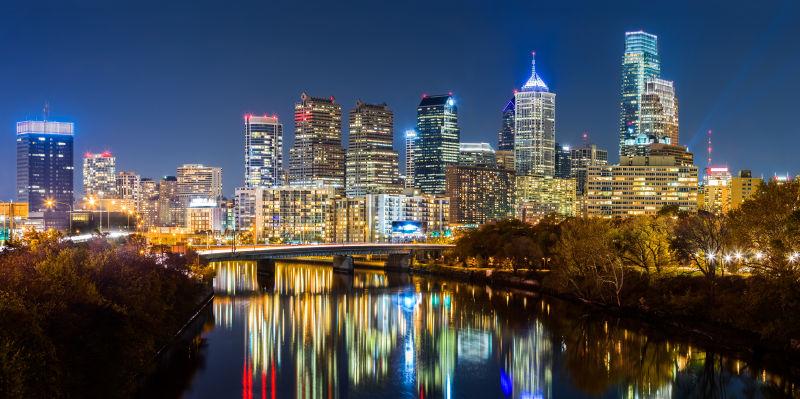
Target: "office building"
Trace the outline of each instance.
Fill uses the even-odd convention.
[[[295,104],[295,134],[294,141],[289,154],[289,181],[291,185],[300,186],[327,186],[343,188],[345,181],[345,154],[342,144],[342,116],[341,107],[332,96],[328,99],[312,97],[305,93],[301,93],[300,102]]]
[[[514,138],[515,166],[517,176],[554,176],[555,170],[555,94],[550,92],[548,87],[536,72],[535,54],[532,54],[531,76],[521,89],[515,93]]]
[[[158,200],[157,204],[158,220],[157,226],[164,227],[170,227],[183,226],[184,222],[184,214],[185,206],[178,196],[178,179],[174,176],[165,176],[158,182]]]
[[[452,95],[423,96],[417,110],[417,138],[414,156],[414,184],[425,194],[443,194],[445,190],[445,179],[446,167],[457,163],[459,154],[460,130],[458,126],[457,106]]]
[[[222,169],[219,167],[213,167],[200,164],[185,164],[177,168],[177,196],[183,205],[187,205],[193,199],[203,199],[220,200],[222,197]]]
[[[142,227],[147,230],[151,228],[159,225],[159,206],[160,200],[159,183],[150,178],[140,178],[139,199],[137,206],[137,211],[141,217]]]
[[[110,152],[106,152],[93,154],[89,152],[84,154],[83,165],[83,184],[84,196],[98,198],[115,198],[117,194],[116,189],[116,159]]]
[[[587,215],[591,217],[614,217],[621,216],[654,215],[666,206],[676,206],[680,211],[695,212],[698,208],[698,169],[691,165],[678,165],[674,157],[670,156],[632,157],[623,157],[619,165],[607,166],[589,166],[585,198]]]
[[[571,155],[572,157],[570,146],[556,143],[555,148],[555,170],[554,177],[561,178],[568,178],[572,177],[571,168],[572,161],[571,160]]]
[[[515,171],[514,154],[513,150],[498,150],[494,152],[498,168],[499,167],[511,171]]]
[[[223,223],[224,219],[223,210],[215,200],[195,198],[191,200],[186,209],[185,226],[190,233],[217,233],[223,230]]]
[[[515,124],[514,120],[515,112],[515,98],[513,95],[502,111],[502,121],[501,128],[498,135],[498,150],[503,151],[514,151],[514,132]]]
[[[393,113],[386,104],[373,105],[358,101],[349,114],[349,125],[348,148],[346,158],[346,192],[348,196],[361,196],[369,193],[398,192],[402,191],[402,187],[396,184],[399,178],[399,165],[398,154],[393,149]]]
[[[515,184],[517,218],[528,223],[536,223],[544,217],[551,214],[566,217],[576,216],[577,212],[576,184],[573,178],[564,179],[547,176],[517,176]]]
[[[575,178],[576,182],[576,195],[580,197],[584,195],[588,172],[588,168],[594,166],[606,166],[608,163],[608,154],[606,150],[599,148],[593,144],[586,144],[585,146],[571,149],[571,177]]]
[[[255,116],[247,114],[244,119],[245,153],[245,187],[270,187],[282,185],[283,159],[283,126],[279,121],[277,116]]]
[[[657,78],[651,78],[645,80],[644,90],[641,96],[640,111],[639,133],[656,136],[658,138],[666,137],[669,138],[668,144],[679,145],[678,103],[673,82]]]
[[[497,165],[497,161],[495,151],[489,143],[460,143],[459,148],[459,155],[458,164],[465,166],[486,166],[493,167]]]
[[[136,204],[141,200],[141,176],[131,171],[121,171],[116,173],[115,181],[117,198],[128,200],[133,200]]]
[[[405,173],[404,188],[411,188],[415,187],[415,180],[414,176],[415,170],[415,150],[416,142],[418,137],[416,131],[412,130],[407,130],[405,133]]]
[[[633,139],[641,132],[641,102],[645,89],[645,82],[649,79],[660,77],[660,60],[657,45],[657,36],[641,31],[625,33],[625,47],[622,66],[621,101],[619,135],[620,155],[627,154],[625,140]]]
[[[514,184],[514,173],[508,170],[489,165],[452,165],[447,168],[446,177],[446,194],[450,202],[450,208],[449,215],[451,224],[461,224],[478,225],[491,221],[513,217]]]
[[[74,125],[69,122],[37,121],[23,121],[16,124],[17,158],[17,197],[19,201],[27,203],[31,212],[43,211],[47,209],[46,200],[52,200],[52,211],[67,212],[74,201],[73,182],[73,143]],[[68,220],[64,212],[64,221]]]
[[[731,202],[730,206],[731,210],[737,209],[741,206],[743,202],[751,198],[756,193],[763,183],[763,179],[752,177],[752,172],[749,170],[741,170],[738,174],[731,179]]]

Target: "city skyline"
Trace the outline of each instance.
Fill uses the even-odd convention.
[[[531,39],[510,41],[489,63],[465,50],[466,39],[479,53],[502,29],[499,20],[519,20],[510,14],[512,8],[530,17],[532,9],[522,5],[500,7],[487,17],[487,27],[479,27],[480,37],[456,27],[452,34],[458,38],[455,50],[441,50],[435,57],[455,56],[442,67],[393,70],[380,69],[373,61],[357,69],[363,76],[342,73],[342,62],[334,63],[327,82],[307,68],[299,68],[296,74],[276,73],[270,80],[285,79],[277,93],[256,98],[243,92],[243,99],[226,106],[215,107],[216,101],[192,99],[193,91],[168,93],[172,107],[163,110],[140,103],[146,93],[128,86],[114,92],[127,107],[98,106],[92,93],[98,93],[97,80],[84,80],[86,94],[79,94],[62,74],[76,71],[76,60],[89,49],[78,49],[58,67],[39,65],[37,70],[48,74],[34,78],[23,72],[19,83],[32,83],[23,91],[11,89],[0,101],[6,111],[0,119],[11,137],[14,122],[35,118],[44,101],[51,103],[51,120],[75,123],[75,152],[110,149],[118,157],[120,170],[133,170],[147,178],[173,174],[178,165],[195,162],[222,167],[226,174],[224,193],[231,197],[234,187],[241,186],[241,117],[245,114],[277,114],[281,120],[290,121],[292,105],[301,91],[335,96],[344,109],[350,109],[360,97],[370,103],[386,102],[395,113],[395,150],[403,154],[401,132],[414,127],[416,106],[421,95],[452,91],[458,101],[462,141],[490,142],[495,148],[502,110],[512,92],[528,75],[530,50],[546,55],[536,66],[553,90],[559,94],[557,141],[577,147],[581,132],[588,130],[592,142],[616,155],[620,69],[625,31],[642,30],[658,35],[662,66],[681,97],[681,141],[697,154],[698,166],[704,166],[705,129],[715,129],[714,163],[728,164],[731,170],[752,169],[755,175],[796,173],[789,150],[777,142],[792,139],[794,127],[782,109],[789,107],[793,75],[788,74],[798,63],[797,52],[792,51],[792,34],[797,28],[786,24],[793,6],[769,2],[762,12],[754,10],[751,25],[735,24],[730,14],[714,14],[720,31],[693,37],[697,44],[686,43],[686,35],[713,11],[702,9],[677,29],[635,7],[603,24],[603,32],[578,42],[575,36],[582,31],[571,22],[560,28],[549,23],[539,28],[515,27]],[[197,78],[212,79],[211,87],[232,79],[223,70],[209,71],[208,64],[184,80],[165,79],[167,74],[183,70],[173,58],[155,78],[137,75],[147,88],[164,79],[176,89]],[[8,165],[0,176],[0,196],[14,197],[14,165]],[[557,16],[559,10],[546,9],[534,20],[554,15],[552,22],[581,15],[580,7],[564,6],[569,12]],[[592,58],[591,68],[578,65],[584,72],[576,74],[576,64],[566,61],[581,51]],[[761,59],[779,49],[787,54],[780,65],[768,67]],[[414,58],[432,51],[424,46],[413,50],[403,47],[392,54]],[[177,25],[203,20],[202,12],[209,8],[201,5]],[[108,70],[97,78],[107,83],[124,78],[121,73]],[[110,11],[87,4],[87,19],[102,16]],[[461,18],[474,20],[483,8],[476,5],[462,12]],[[85,36],[99,28],[90,24],[79,25],[75,29]],[[189,111],[198,119],[193,127],[179,122]],[[57,51],[64,38],[51,43],[42,41],[45,50]],[[110,67],[131,55],[116,53],[107,62]],[[391,34],[392,44],[408,44],[414,40]],[[321,53],[348,49],[343,43],[333,43]],[[740,145],[755,129],[762,140]],[[742,36],[734,50],[720,40]],[[292,144],[293,129],[287,123],[285,150]],[[164,15],[143,22],[163,28]],[[430,16],[418,16],[421,21],[444,14],[442,9],[433,8]],[[751,82],[756,80],[760,91],[743,95],[740,90],[752,89]],[[592,87],[579,87],[589,79],[606,81]],[[257,87],[270,88],[263,81],[248,82],[248,87]],[[152,92],[147,97],[159,104],[162,93]],[[33,27],[49,18],[47,14],[30,22]],[[230,99],[231,91],[221,90],[221,99]],[[3,146],[2,157],[8,159],[10,149]],[[246,79],[258,77],[257,73],[242,73]],[[80,173],[75,174],[75,187],[80,187]],[[343,146],[347,139],[347,126],[343,126]],[[293,6],[279,5],[275,11],[280,12]],[[160,50],[164,51],[176,44],[169,41]],[[140,107],[128,108],[138,97]],[[142,44],[130,38],[126,46]],[[675,4],[673,13],[688,5]],[[27,39],[43,41],[37,33]],[[110,119],[119,119],[109,131]],[[94,39],[101,50],[103,40]],[[758,72],[767,67],[772,74]],[[481,75],[484,81],[469,79]],[[35,5],[21,10],[37,10]],[[136,12],[147,11],[145,4]],[[132,51],[147,51],[133,46]],[[229,43],[219,43],[219,50]]]

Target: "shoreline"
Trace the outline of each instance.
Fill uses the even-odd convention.
[[[762,340],[754,332],[741,330],[721,324],[674,316],[657,311],[645,312],[638,309],[610,306],[581,300],[571,295],[549,289],[542,285],[541,280],[546,273],[534,272],[539,275],[535,278],[529,276],[517,275],[510,271],[427,264],[411,266],[410,272],[414,274],[446,278],[476,284],[483,284],[493,287],[519,289],[564,301],[601,314],[641,324],[648,329],[689,340],[702,346],[751,360],[758,364],[764,364],[783,371],[800,380],[800,353],[788,350],[773,343]]]

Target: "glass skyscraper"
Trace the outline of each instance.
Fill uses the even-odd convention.
[[[414,176],[415,185],[425,194],[443,194],[446,188],[445,173],[448,165],[457,164],[459,155],[460,130],[458,126],[457,109],[453,95],[436,95],[432,96],[424,96],[417,109],[417,138],[414,156],[415,171]]]
[[[28,203],[29,210],[34,212],[46,209],[45,201],[49,199],[53,200],[53,210],[67,212],[74,201],[73,182],[74,169],[73,160],[73,124],[69,122],[35,121],[17,122],[16,130],[17,150],[17,195],[19,201]]]
[[[513,151],[514,147],[514,126],[515,104],[515,97],[512,97],[503,109],[502,114],[502,125],[498,135],[498,150],[503,151]]]
[[[300,102],[295,104],[295,133],[294,142],[289,155],[289,176],[291,185],[302,186],[321,186],[344,187],[345,177],[345,154],[342,145],[342,116],[341,107],[333,97],[327,98],[317,98],[302,92]]]
[[[283,155],[283,126],[276,116],[259,116],[245,115],[245,186],[249,188],[256,187],[270,187],[282,185]]]
[[[625,33],[625,50],[622,63],[621,103],[619,132],[620,154],[625,154],[625,141],[633,139],[640,133],[641,99],[646,87],[645,83],[647,79],[660,77],[660,60],[657,45],[657,36],[641,31]]]
[[[514,141],[515,167],[517,176],[553,176],[555,172],[555,94],[550,92],[548,87],[536,72],[535,63],[535,54],[532,54],[531,76],[519,92],[515,92]]]
[[[346,192],[348,196],[358,196],[388,192],[399,192],[403,189],[398,185],[399,175],[398,154],[393,149],[393,113],[386,104],[373,105],[358,101],[355,107],[349,112],[349,124],[348,149],[346,159]]]

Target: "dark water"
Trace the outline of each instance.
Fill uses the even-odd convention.
[[[573,305],[518,291],[508,291],[425,277],[357,271],[354,276],[335,274],[330,267],[301,264],[279,264],[273,277],[258,276],[254,262],[220,262],[217,266],[212,320],[206,324],[180,397],[189,398],[576,398],[788,397],[798,393],[792,380],[748,362],[697,347],[684,340],[671,339],[632,323],[592,315]]]

